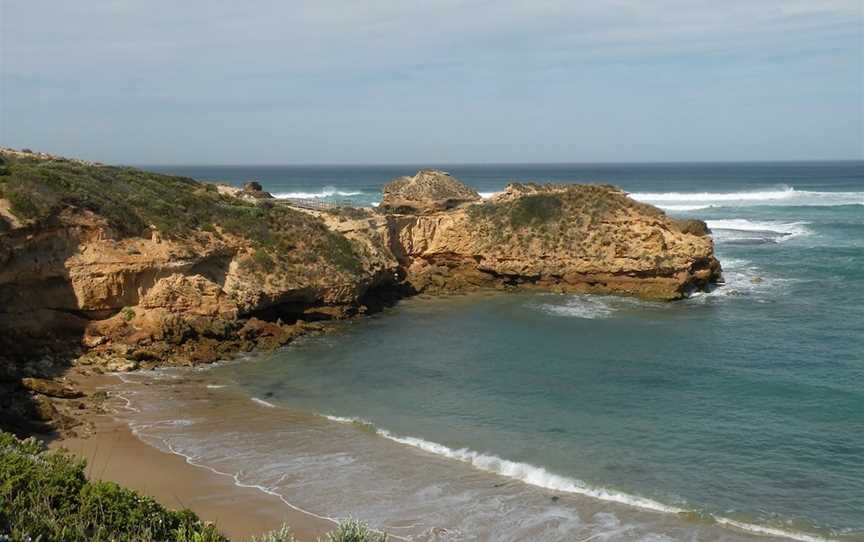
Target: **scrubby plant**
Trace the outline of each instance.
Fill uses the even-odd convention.
[[[163,541],[228,542],[213,526],[205,525],[190,511],[174,511],[166,509],[151,498],[142,496],[111,482],[87,481],[85,474],[85,463],[61,451],[47,451],[44,445],[32,438],[21,441],[10,434],[0,432],[0,534],[15,542],[28,540],[76,542],[150,542]]]
[[[292,531],[288,525],[284,524],[279,528],[264,534],[259,538],[254,536],[250,540],[250,542],[296,542],[296,539]]]
[[[560,216],[562,205],[561,198],[554,195],[544,194],[537,194],[523,197],[517,200],[512,206],[510,210],[510,222],[514,227],[533,226],[538,226],[557,218]]]
[[[325,542],[387,542],[387,537],[386,533],[382,533],[372,530],[365,523],[350,518],[341,522],[337,528],[327,534],[325,538]]]
[[[262,270],[284,271],[286,276],[299,276],[298,268],[312,262],[320,265],[321,277],[336,280],[340,273],[356,273],[363,268],[353,243],[343,235],[329,230],[322,219],[283,205],[259,204],[220,194],[215,186],[183,177],[153,173],[132,168],[97,165],[68,160],[46,159],[16,155],[1,155],[9,175],[0,176],[0,197],[8,201],[13,214],[23,221],[39,222],[50,219],[65,209],[87,210],[104,219],[118,236],[149,236],[148,230],[154,228],[167,238],[208,241],[213,238],[242,237],[252,250],[249,271]]]

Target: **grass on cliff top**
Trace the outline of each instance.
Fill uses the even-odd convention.
[[[6,156],[5,174],[0,175],[0,195],[10,202],[12,212],[21,219],[39,221],[47,218],[60,209],[71,206],[89,210],[107,219],[112,226],[124,234],[139,235],[152,224],[161,232],[168,235],[181,235],[189,231],[217,224],[232,232],[260,234],[259,227],[263,214],[259,207],[219,194],[214,185],[199,183],[189,178],[152,173],[132,168],[90,165],[72,161],[32,159]]]
[[[188,238],[202,232],[224,232],[245,237],[257,244],[259,250],[250,265],[265,267],[276,261],[285,264],[305,264],[323,260],[346,272],[357,272],[360,264],[351,244],[344,236],[332,232],[319,220],[302,212],[281,206],[256,204],[219,194],[215,185],[203,183],[184,177],[158,174],[132,168],[92,165],[64,159],[48,160],[0,154],[0,197],[9,201],[12,212],[21,220],[38,222],[47,220],[65,208],[86,209],[102,217],[122,236],[138,236],[144,234],[152,224],[162,235],[172,238]]]
[[[500,227],[516,229],[527,228],[535,228],[562,219],[572,219],[589,224],[594,224],[603,220],[615,213],[629,208],[645,215],[655,216],[664,214],[659,209],[630,199],[613,187],[602,185],[572,185],[561,191],[528,194],[510,201],[498,202],[486,202],[469,207],[468,212],[473,221],[491,221]]]
[[[229,542],[213,525],[205,524],[190,510],[176,511],[166,509],[154,500],[111,482],[91,481],[86,479],[86,463],[60,451],[47,451],[44,445],[34,439],[21,440],[8,433],[0,432],[0,541],[25,542]],[[341,523],[324,537],[323,542],[386,542],[387,535],[372,530],[361,522],[350,519]],[[286,525],[279,529],[251,539],[252,542],[294,542],[295,538]]]
[[[530,193],[507,201],[488,201],[470,206],[467,211],[474,228],[490,250],[496,250],[502,246],[517,245],[526,250],[530,247],[547,252],[567,251],[584,254],[595,252],[599,246],[613,242],[619,228],[609,225],[631,213],[652,217],[665,215],[662,211],[654,207],[632,200],[616,188],[604,185],[571,185],[550,191]]]

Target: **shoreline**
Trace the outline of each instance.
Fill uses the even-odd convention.
[[[93,428],[88,436],[58,437],[47,442],[50,449],[64,448],[74,455],[87,461],[86,472],[88,479],[110,481],[153,498],[166,507],[173,509],[189,508],[205,522],[214,524],[221,533],[236,541],[245,541],[287,524],[299,542],[316,542],[337,525],[336,520],[320,516],[295,506],[284,496],[270,491],[265,487],[239,484],[232,475],[196,463],[181,453],[165,450],[139,437],[126,422],[108,413],[98,413],[87,409],[83,416]],[[714,516],[712,521],[716,527],[734,536],[736,532],[747,539],[825,541],[830,539],[817,534],[793,531]],[[661,510],[655,507],[599,497],[584,492],[539,485],[553,491],[577,495],[608,504],[617,503],[629,508],[672,516],[689,516],[689,511],[675,509]],[[77,375],[76,384],[89,395],[124,382],[118,375]],[[416,438],[393,435],[384,429],[385,438],[437,456],[441,455],[423,445],[442,446],[432,442],[413,442]],[[477,465],[471,459],[447,457],[494,476],[513,479],[534,486],[538,484]],[[322,415],[333,423],[356,424],[353,419]],[[111,394],[114,398],[126,399],[122,394]],[[254,397],[249,397],[250,401],[264,403]],[[401,539],[396,535],[389,535],[394,539]],[[507,459],[493,458],[508,463]]]
[[[284,523],[290,526],[299,541],[316,541],[335,526],[335,522],[294,506],[282,495],[269,491],[264,487],[237,483],[230,474],[220,472],[209,466],[196,464],[183,454],[165,450],[137,436],[126,423],[105,414],[96,414],[91,419],[96,425],[92,437],[59,440],[51,444],[52,448],[62,446],[92,463],[88,468],[88,477],[113,481],[152,497],[170,508],[189,508],[204,521],[215,523],[218,529],[235,540],[244,540],[278,528]],[[388,440],[471,468],[497,478],[502,477],[550,491],[564,498],[588,499],[599,511],[619,505],[637,512],[660,513],[666,523],[682,517],[685,523],[704,522],[693,515],[693,511],[651,501],[635,502],[595,495],[591,492],[560,487],[560,480],[550,487],[490,468],[481,461],[479,465],[474,459],[479,458],[511,464],[509,460],[468,450],[458,457],[439,452],[443,445],[375,428],[376,434]],[[799,540],[810,542],[826,542],[831,539],[817,534],[740,521],[712,514],[709,529],[714,535],[726,533],[734,540]],[[350,425],[357,423],[357,419],[326,415],[317,415],[339,424]],[[103,375],[89,379],[114,382],[124,382],[119,376]],[[250,395],[247,400],[269,408],[277,407]],[[143,461],[151,472],[141,471],[139,461]],[[400,539],[399,535],[387,534],[393,539]],[[125,399],[122,393],[111,396]],[[557,479],[556,475],[543,472]]]
[[[92,435],[81,437],[57,438],[48,442],[50,449],[65,449],[72,454],[87,461],[86,471],[88,479],[110,481],[156,499],[160,504],[173,509],[189,508],[204,521],[214,523],[219,531],[233,540],[242,541],[278,528],[283,524],[289,525],[299,542],[313,542],[335,527],[333,521],[322,518],[294,507],[278,496],[269,494],[259,488],[239,486],[229,475],[218,474],[205,466],[196,465],[183,456],[161,450],[137,437],[125,422],[115,419],[109,414],[92,414],[88,416],[93,424]],[[81,379],[81,387],[89,392],[99,390],[116,377],[105,376]]]

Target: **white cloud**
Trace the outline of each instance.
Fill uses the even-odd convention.
[[[74,153],[97,149],[89,156],[103,159],[106,146],[116,145],[115,155],[132,160],[145,139],[154,154],[183,162],[179,148],[202,156],[221,145],[224,153],[248,146],[244,159],[329,161],[331,144],[348,160],[408,160],[410,148],[419,159],[434,154],[443,160],[506,159],[536,160],[601,159],[652,159],[712,158],[719,148],[729,156],[779,156],[794,144],[819,157],[860,153],[862,112],[862,4],[861,0],[617,0],[582,2],[567,0],[441,0],[418,2],[390,0],[238,1],[0,0],[0,32],[3,38],[2,61],[6,79],[5,142]],[[243,141],[219,143],[220,127],[243,132]],[[406,140],[401,128],[420,124],[425,131]],[[793,133],[798,143],[782,140]]]
[[[722,2],[699,0],[576,2],[556,0],[536,1],[461,1],[407,2],[394,0],[279,2],[150,1],[146,2],[92,0],[60,3],[42,0],[5,0],[4,33],[8,33],[5,59],[12,74],[38,74],[42,67],[72,70],[136,64],[143,68],[186,67],[199,62],[207,69],[220,65],[240,73],[271,69],[388,68],[429,63],[508,64],[508,57],[533,58],[544,64],[569,59],[644,57],[649,54],[724,53],[791,47],[797,50],[830,46],[838,38],[861,29],[861,1],[851,0],[729,0]]]

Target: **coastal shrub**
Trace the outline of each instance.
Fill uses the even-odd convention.
[[[255,232],[264,212],[253,204],[218,194],[216,190],[186,177],[158,174],[126,167],[98,166],[74,161],[31,159],[18,157],[11,159],[6,157],[8,173],[5,179],[4,196],[12,202],[12,211],[22,219],[43,219],[65,206],[74,206],[92,211],[106,218],[119,232],[136,236],[152,225],[167,235],[182,236],[206,224],[218,224],[228,231],[239,233]]]
[[[372,215],[370,210],[361,208],[347,206],[343,207],[337,207],[325,210],[330,215],[345,219],[350,219],[355,220],[368,218]]]
[[[296,539],[292,531],[288,525],[283,524],[279,529],[263,534],[260,538],[253,536],[249,542],[296,542]]]
[[[274,264],[271,258],[265,250],[261,248],[257,248],[253,254],[253,259],[256,264],[261,268],[268,268]]]
[[[324,234],[323,253],[333,264],[345,271],[353,273],[359,271],[361,266],[360,262],[354,251],[351,241],[341,234],[326,231]]]
[[[487,202],[470,206],[467,211],[470,218],[475,221],[482,220],[490,220],[499,226],[509,226],[513,228],[540,226],[558,218],[561,214],[563,204],[561,194],[535,194],[524,196],[514,201],[498,203]]]
[[[132,320],[135,316],[135,312],[133,308],[126,306],[128,307],[125,307],[120,311],[123,318],[127,322]]]
[[[37,199],[31,194],[23,190],[8,189],[3,192],[4,197],[9,201],[11,211],[17,216],[25,219],[38,217],[42,211]]]
[[[44,221],[66,208],[89,210],[105,220],[120,237],[148,235],[149,229],[154,228],[167,238],[208,240],[204,236],[224,239],[228,236],[243,237],[253,251],[247,265],[251,272],[264,269],[282,271],[284,277],[297,277],[310,262],[322,263],[321,277],[337,280],[340,273],[355,273],[362,270],[361,262],[351,241],[341,234],[330,231],[320,218],[283,205],[259,204],[220,194],[214,185],[201,183],[186,177],[153,173],[132,168],[107,166],[69,160],[3,155],[8,174],[0,177],[0,196],[9,201],[12,213],[24,221]],[[346,216],[356,214],[346,210]]]
[[[350,518],[339,524],[337,528],[327,534],[325,538],[325,542],[387,542],[387,537],[386,533],[380,533],[369,528],[365,523]]]
[[[21,441],[10,434],[0,432],[0,534],[12,541],[39,540],[43,542],[63,541],[68,542],[126,542],[173,541],[228,542],[213,527],[202,523],[192,512],[167,510],[151,498],[142,496],[111,482],[88,481],[85,475],[85,462],[60,451],[47,451],[44,445],[32,438]]]
[[[561,213],[562,202],[560,197],[555,195],[541,194],[536,194],[523,197],[517,200],[512,206],[510,210],[510,222],[515,227],[522,227],[540,225],[559,217]]]

